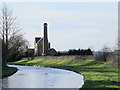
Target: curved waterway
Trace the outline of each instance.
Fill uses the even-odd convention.
[[[81,88],[84,83],[83,78],[83,76],[74,72],[66,70],[52,68],[40,67],[25,66],[13,65],[9,65],[7,66],[13,67],[17,67],[19,70],[13,75],[9,77],[2,79],[2,87],[5,88]]]

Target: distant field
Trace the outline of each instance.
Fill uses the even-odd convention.
[[[9,64],[23,65],[38,66],[51,67],[64,69],[71,70],[84,75],[85,85],[84,83],[83,88],[120,88],[118,85],[118,83],[120,84],[120,81],[119,83],[118,80],[118,67],[117,65],[113,65],[109,62],[103,62],[92,60],[47,60],[41,59],[38,59],[34,60],[23,60],[10,63]]]

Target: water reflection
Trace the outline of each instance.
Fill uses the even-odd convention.
[[[18,72],[11,76],[7,78],[2,79],[3,83],[2,87],[5,88],[81,88],[84,83],[83,78],[83,76],[71,71],[64,70],[58,69],[49,68],[39,67],[24,66],[12,65],[8,65],[12,67],[17,67],[19,69]]]

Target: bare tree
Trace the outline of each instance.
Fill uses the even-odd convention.
[[[23,38],[23,35],[20,34],[16,35],[15,36],[10,38],[9,41],[9,58],[10,58],[12,59],[8,61],[13,61],[21,57],[21,54],[22,56],[24,52],[25,52],[27,44],[28,44],[27,40]]]
[[[102,54],[104,62],[105,60],[106,62],[109,55],[110,55],[111,49],[109,47],[105,46],[104,46],[102,50]]]
[[[16,21],[16,17],[14,16],[13,15],[12,11],[8,9],[10,8],[7,7],[7,5],[3,5],[3,6],[0,13],[0,36],[2,39],[2,49],[3,53],[2,51],[3,64],[4,64],[7,62],[5,61],[9,59],[9,54],[10,56],[11,51],[14,51],[11,53],[16,53],[14,52],[19,51],[19,48],[22,47],[23,44],[26,45],[25,44],[26,41],[25,41],[20,33],[21,28],[20,30],[19,27],[17,25]],[[15,47],[16,51],[13,50]],[[20,43],[24,43],[22,44]],[[18,45],[19,44],[21,45]]]
[[[96,54],[96,58],[95,56],[96,60],[104,61],[108,61],[107,60],[111,53],[111,49],[109,47],[105,46],[104,46],[99,54],[97,56]]]

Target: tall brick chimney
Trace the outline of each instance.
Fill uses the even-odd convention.
[[[44,23],[43,27],[44,26],[43,39],[43,54],[44,56],[47,55],[49,48],[48,50],[49,46],[48,48],[48,43],[47,30],[47,23]]]

